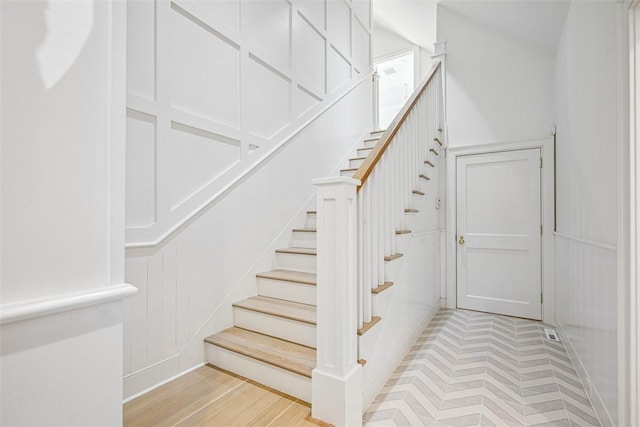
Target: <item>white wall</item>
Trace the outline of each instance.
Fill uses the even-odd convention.
[[[574,350],[574,360],[593,385],[592,398],[603,422],[617,424],[619,398],[616,367],[618,362],[617,315],[618,184],[617,180],[619,168],[617,143],[619,106],[617,91],[619,80],[623,74],[617,62],[617,39],[616,4],[612,2],[591,2],[585,3],[574,1],[571,5],[557,54],[556,77],[557,135],[557,231],[555,253],[556,263],[557,321],[565,333],[564,339]]]
[[[371,64],[371,0],[252,0],[241,2],[237,0],[208,1],[202,0],[128,1],[127,140],[127,245],[158,244],[179,224],[216,198],[233,182],[256,166],[272,150],[301,128],[306,122],[357,80],[369,72]]]
[[[469,145],[491,142],[505,142],[535,139],[548,134],[554,122],[554,52],[517,37],[495,26],[481,22],[439,3],[437,14],[438,19],[437,34],[438,41],[446,41],[447,99],[447,117],[449,142],[450,146]],[[499,13],[500,2],[492,2]],[[510,16],[505,13],[502,19],[509,20]],[[459,2],[459,8],[463,7],[466,3]],[[479,2],[468,2],[472,7]]]
[[[124,165],[125,11],[123,4],[98,1],[74,2],[50,1],[3,1],[1,5],[1,133],[2,149],[1,244],[2,248],[0,325],[0,425],[119,425],[122,421],[122,304],[118,299],[129,290],[123,285],[124,259]]]
[[[306,210],[312,208],[315,200],[311,179],[334,174],[351,152],[351,148],[371,130],[371,83],[366,78],[360,85],[301,132],[283,149],[171,239],[159,247],[151,249],[131,249],[127,251],[126,279],[139,288],[139,294],[125,302],[125,397],[132,396],[203,362],[205,337],[232,325],[231,303],[256,293],[256,273],[273,269],[275,265],[274,249],[291,246],[291,228],[303,226]]]

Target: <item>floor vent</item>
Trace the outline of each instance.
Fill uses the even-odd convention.
[[[557,333],[554,329],[548,328],[546,328],[544,329],[546,337],[549,340],[558,342],[560,341]]]

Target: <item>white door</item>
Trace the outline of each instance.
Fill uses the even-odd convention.
[[[541,154],[539,148],[477,155],[461,156],[457,158],[457,306],[461,308],[541,320],[541,290]]]

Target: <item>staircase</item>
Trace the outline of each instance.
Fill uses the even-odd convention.
[[[383,292],[393,286],[395,264],[402,268],[402,262],[393,262],[401,258],[402,236],[412,236],[414,224],[419,235],[425,228],[420,222],[431,214],[415,215],[423,209],[433,208],[426,196],[443,150],[441,72],[438,62],[386,131],[373,132],[353,154],[346,168],[340,171],[341,177],[314,180],[317,190],[318,220],[315,211],[307,212],[304,227],[292,229],[292,247],[275,250],[277,269],[256,274],[258,295],[233,303],[234,327],[206,338],[208,362],[313,404],[312,416],[337,425],[355,425],[361,422],[363,372],[378,372],[380,351],[373,351],[367,337],[375,337],[380,333],[393,333],[393,329],[375,327],[382,320],[378,311],[392,302],[379,294],[393,296],[393,292]],[[364,365],[363,355],[371,354],[373,371],[361,370],[357,364]],[[317,239],[316,221],[321,225]],[[377,333],[365,334],[374,327]]]
[[[304,227],[292,229],[292,247],[275,250],[277,269],[256,274],[258,295],[233,303],[234,326],[206,338],[207,360],[210,364],[246,377],[307,402],[311,402],[311,373],[316,363],[316,211],[307,211]],[[341,175],[353,175],[382,135],[382,131],[377,131],[364,141],[362,147],[357,149],[356,157],[349,160],[348,168],[341,170]],[[379,321],[379,316],[358,330],[358,334],[363,334]],[[374,291],[379,293],[391,286],[390,281]]]

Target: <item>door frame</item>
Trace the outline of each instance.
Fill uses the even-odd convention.
[[[457,205],[457,157],[461,156],[540,148],[543,161],[543,166],[541,174],[541,200],[543,233],[541,242],[542,250],[541,260],[542,264],[542,291],[545,296],[542,305],[542,321],[552,324],[555,322],[555,310],[554,306],[555,292],[554,277],[553,234],[555,227],[555,170],[554,135],[523,141],[489,143],[470,146],[447,147],[446,166],[447,182],[446,195],[446,296],[446,307],[455,309],[457,305]]]

